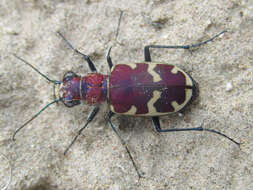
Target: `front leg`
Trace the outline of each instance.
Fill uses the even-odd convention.
[[[89,56],[82,53],[73,47],[71,43],[59,32],[57,32],[58,34],[65,42],[72,50],[75,50],[73,51],[77,53],[82,56],[83,56],[83,57],[88,64],[91,71],[93,72],[97,72],[96,68],[94,64],[90,59]]]
[[[109,49],[108,53],[107,54],[107,62],[110,69],[110,71],[113,65],[110,55],[112,47],[112,45]],[[122,12],[121,10],[120,15],[117,28],[115,38],[116,42],[117,40],[117,38],[119,34],[120,25],[123,13],[123,10]]]
[[[110,71],[113,66],[112,60],[111,59],[110,54],[112,47],[112,45],[109,49],[108,53],[107,54],[107,62],[110,69]]]
[[[78,133],[72,141],[71,143],[67,148],[64,153],[65,156],[66,154],[70,148],[75,142],[79,136],[80,136],[82,132],[95,117],[99,110],[99,107],[94,107],[92,111],[88,117],[87,120],[86,124],[78,131]]]

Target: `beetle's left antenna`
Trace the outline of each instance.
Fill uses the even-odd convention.
[[[62,99],[58,98],[60,99],[56,99],[45,106],[30,119],[26,122],[20,127],[15,131],[12,137],[12,140],[15,141],[15,135],[23,128],[29,123],[42,113],[43,111],[51,105],[60,101]],[[61,82],[56,80],[53,80],[48,77],[44,74],[42,73],[36,68],[25,60],[15,54],[13,54],[14,56],[15,57],[24,63],[29,66],[43,77],[48,81],[52,83],[54,83],[54,85],[61,84]]]
[[[29,66],[34,70],[48,81],[53,83],[56,84],[61,84],[61,82],[56,80],[53,80],[48,77],[44,74],[42,73],[36,68],[25,60],[15,54],[12,55],[24,63]]]

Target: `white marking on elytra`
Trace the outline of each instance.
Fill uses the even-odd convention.
[[[155,72],[154,68],[158,65],[156,64],[148,64],[148,70],[147,70],[149,74],[153,77],[153,82],[158,82],[162,80],[159,74]]]
[[[157,111],[155,107],[154,108],[154,104],[161,96],[161,92],[156,90],[154,91],[153,92],[153,96],[149,101],[147,104],[148,108],[148,114],[152,114],[156,113],[157,115]]]
[[[137,110],[137,109],[133,104],[131,107],[127,112],[120,113],[115,111],[114,106],[112,105],[110,105],[110,110],[115,113],[119,114],[130,115],[135,115]]]
[[[110,105],[110,109],[112,112],[117,113],[114,109],[113,105],[111,103]]]
[[[171,69],[171,73],[176,74],[178,73],[178,71],[182,73],[185,77],[187,87],[188,86],[193,86],[193,84],[192,80],[189,76],[189,75],[184,72],[184,71],[179,68],[175,66],[174,66],[172,70]]]
[[[174,112],[176,112],[182,109],[190,100],[192,96],[193,90],[188,88],[185,88],[185,101],[181,104],[179,104],[175,101],[171,102],[172,107],[174,108]],[[185,77],[186,82],[186,86],[193,86],[193,82],[191,78],[190,78],[188,74],[187,74],[182,70],[179,68],[175,66],[174,66],[172,70],[170,71],[174,74],[179,73],[177,72],[181,72]]]
[[[128,109],[130,110],[124,113],[124,114],[129,115],[135,115],[136,113],[137,109],[133,104],[130,109]]]
[[[176,74],[178,73],[179,69],[179,68],[175,66],[171,69],[171,73]]]
[[[137,64],[126,64],[130,67],[132,68],[130,69],[135,69],[137,66]]]

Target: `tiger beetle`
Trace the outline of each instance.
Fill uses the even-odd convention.
[[[106,101],[109,106],[109,110],[105,118],[125,149],[140,179],[141,175],[133,158],[125,142],[110,119],[115,114],[134,116],[147,116],[151,118],[156,131],[160,133],[167,132],[190,131],[206,131],[220,135],[228,139],[240,147],[240,143],[220,132],[212,129],[200,127],[192,128],[180,128],[162,129],[159,120],[159,116],[175,113],[181,111],[187,106],[196,98],[198,90],[197,84],[191,76],[181,69],[173,64],[152,62],[151,60],[150,51],[151,48],[160,48],[182,49],[191,50],[192,48],[199,47],[207,43],[212,41],[227,31],[223,31],[207,40],[196,44],[190,45],[169,46],[163,45],[149,45],[144,47],[144,62],[120,64],[113,65],[110,55],[111,46],[107,54],[107,61],[110,71],[110,75],[99,74],[94,64],[91,60],[88,55],[82,53],[73,47],[69,41],[59,31],[58,34],[62,39],[73,51],[82,56],[87,63],[91,72],[85,76],[81,76],[71,71],[66,72],[62,81],[53,80],[42,73],[28,62],[14,54],[15,57],[29,66],[43,77],[54,85],[55,100],[45,106],[29,120],[16,130],[12,138],[14,140],[17,133],[46,109],[53,104],[61,101],[65,106],[70,108],[80,104],[82,101],[88,105],[92,105],[93,109],[87,119],[86,123],[79,131],[65,151],[64,156],[75,142],[82,132],[95,117],[99,111],[99,104]],[[121,12],[116,35],[117,38],[122,12]],[[56,88],[59,88],[56,94]]]

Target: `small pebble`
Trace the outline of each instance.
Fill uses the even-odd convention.
[[[232,90],[233,89],[232,82],[228,82],[226,85],[226,91],[228,92]]]

